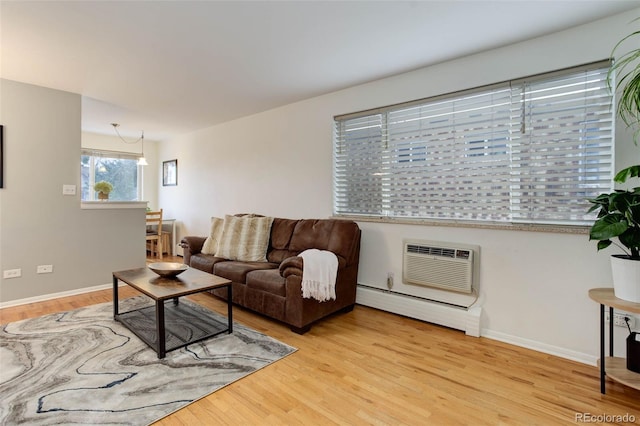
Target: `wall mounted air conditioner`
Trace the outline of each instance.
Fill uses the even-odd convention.
[[[463,293],[472,293],[478,273],[479,246],[465,245],[423,240],[403,240],[403,283],[431,287]]]

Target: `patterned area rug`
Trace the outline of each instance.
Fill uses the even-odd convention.
[[[7,324],[0,329],[0,425],[24,424],[33,425],[80,424],[139,425],[149,424],[189,404],[296,351],[290,346],[236,323],[232,335],[225,333],[212,338],[168,353],[164,359],[158,359],[156,353],[121,324],[113,320],[113,310],[111,302],[80,309]],[[149,298],[140,296],[120,301],[121,312],[149,305]],[[217,315],[222,322],[227,319],[186,300],[180,301],[205,314]]]

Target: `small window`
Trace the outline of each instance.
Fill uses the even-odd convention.
[[[81,180],[82,188],[81,197],[82,201],[93,201],[98,199],[97,194],[93,189],[94,183],[102,181],[107,181],[113,185],[113,189],[109,196],[109,201],[137,201],[141,200],[142,177],[141,168],[138,164],[138,155],[118,152],[91,150],[83,150],[81,157]]]

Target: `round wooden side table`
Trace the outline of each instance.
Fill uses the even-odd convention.
[[[626,358],[613,357],[614,337],[613,328],[614,308],[627,312],[635,314],[640,314],[640,303],[631,302],[615,297],[613,288],[594,288],[589,291],[589,297],[593,300],[600,304],[600,357],[599,361],[601,388],[601,393],[605,394],[605,376],[624,385],[640,390],[640,374],[626,369]],[[605,306],[609,306],[609,356],[605,357]]]

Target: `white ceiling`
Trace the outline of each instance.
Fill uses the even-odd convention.
[[[360,1],[80,1],[2,1],[0,5],[0,77],[81,94],[83,98],[83,130],[99,133],[114,134],[110,122],[119,122],[122,135],[138,136],[143,129],[147,139],[160,140],[333,91],[481,51],[539,36],[639,7],[640,0],[562,1]]]

